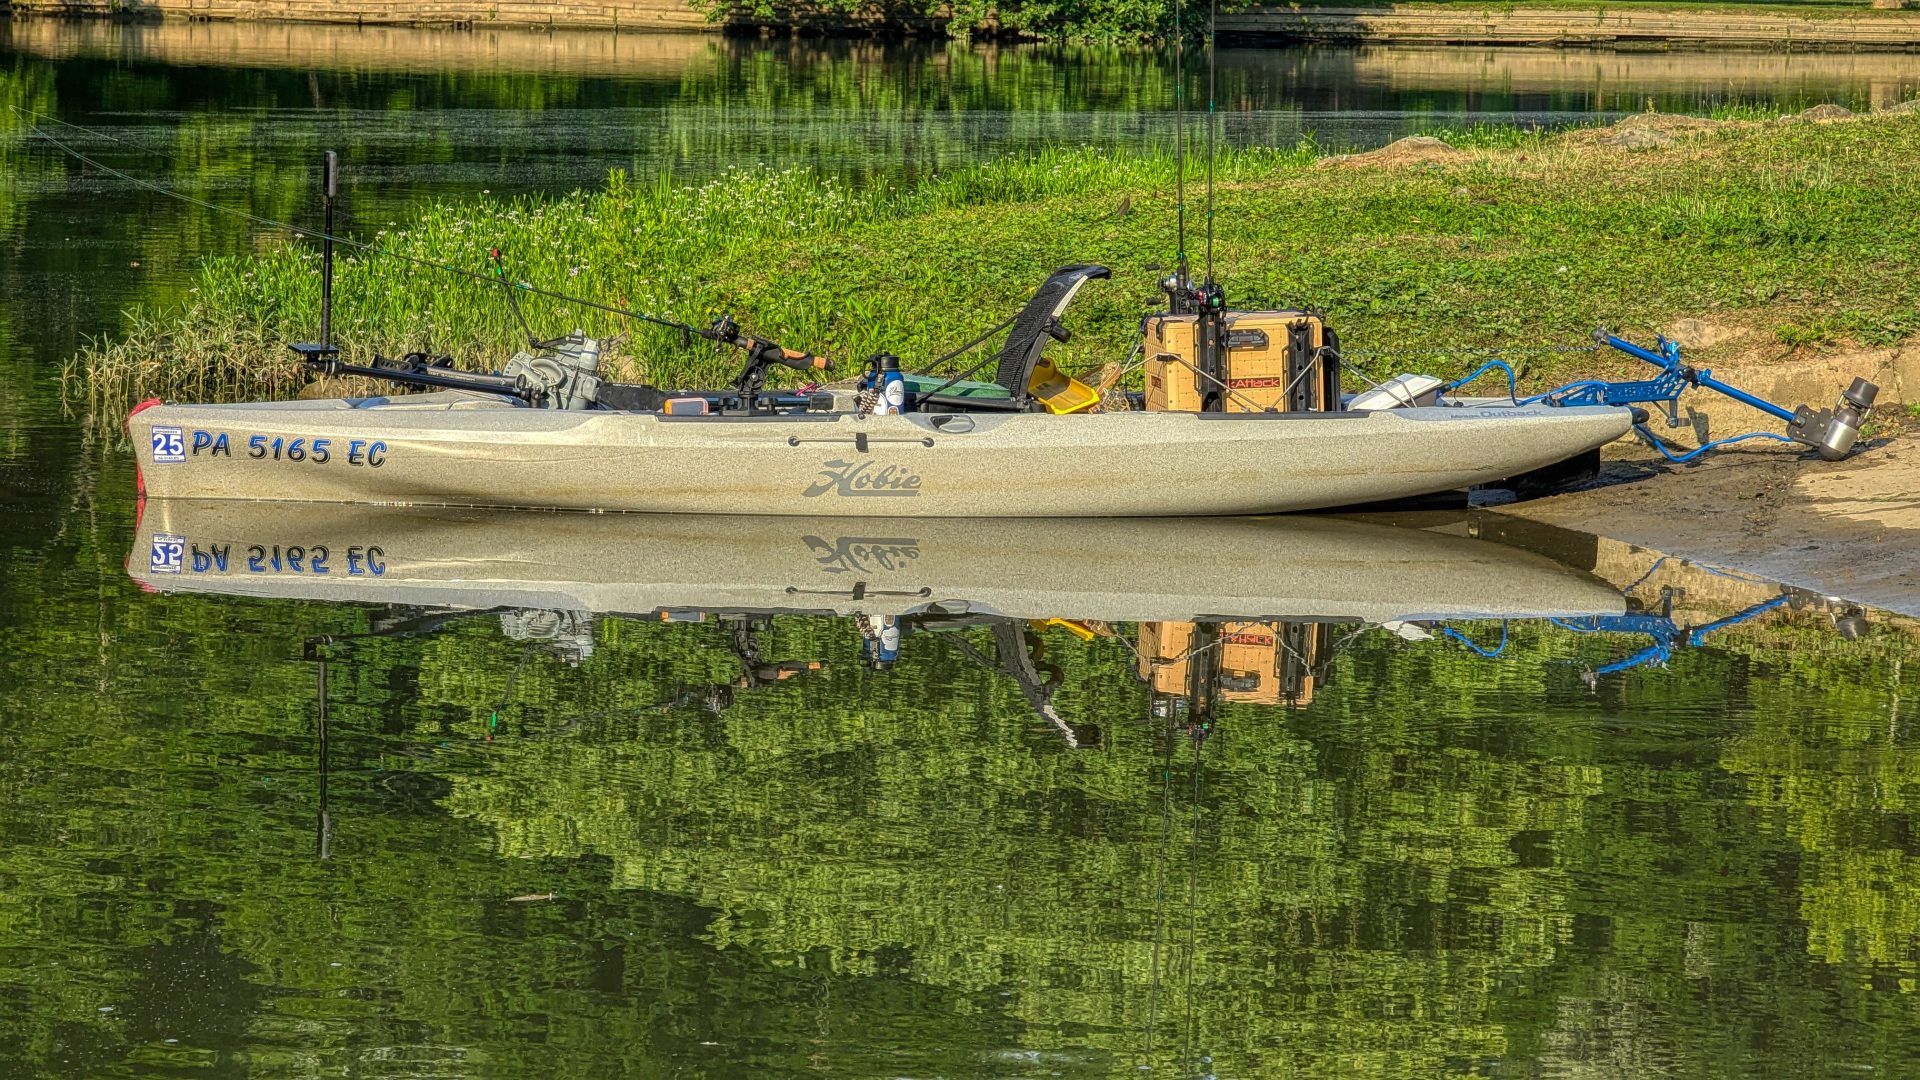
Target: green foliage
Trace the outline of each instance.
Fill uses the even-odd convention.
[[[1199,39],[1205,32],[1208,9],[1198,4],[1181,5],[1178,0],[933,0],[749,0],[744,5],[730,0],[690,0],[716,22],[747,13],[764,24],[830,26],[835,24],[937,26],[957,38],[977,33],[1056,40],[1144,42],[1174,37],[1176,20],[1184,22],[1184,34]],[[1867,9],[1867,0],[1770,0],[1757,4],[1734,0],[1625,0],[1624,6],[1657,10],[1684,10],[1710,12],[1772,10],[1796,14],[1850,14]],[[1504,7],[1592,9],[1592,0],[1525,0]],[[1388,5],[1393,0],[1304,0],[1296,7],[1330,6],[1344,8]],[[1465,6],[1470,0],[1421,0],[1413,6]],[[1226,0],[1218,10],[1231,13],[1247,6],[1248,0]],[[1485,6],[1472,0],[1477,11]]]
[[[1018,36],[1056,40],[1119,42],[1142,42],[1172,37],[1179,20],[1183,36],[1198,38],[1205,30],[1206,9],[1187,5],[1183,19],[1177,20],[1178,0],[941,0],[750,0],[745,6],[728,0],[691,0],[714,21],[723,21],[744,9],[760,20],[803,24],[852,19],[867,24],[936,24],[952,35],[964,37],[978,30],[990,36]],[[1219,9],[1232,12],[1246,6],[1247,0],[1226,0]]]
[[[1215,270],[1237,305],[1324,309],[1356,353],[1421,341],[1479,345],[1580,341],[1594,325],[1653,328],[1682,316],[1788,300],[1801,315],[1779,332],[1790,345],[1848,337],[1881,344],[1914,331],[1920,299],[1904,258],[1920,237],[1920,117],[1725,128],[1699,136],[1686,152],[1614,154],[1592,148],[1590,133],[1470,135],[1491,148],[1432,163],[1381,169],[1329,163],[1314,145],[1222,153]],[[1072,368],[1124,356],[1141,313],[1155,303],[1156,270],[1173,259],[1174,165],[1167,155],[1058,149],[899,183],[859,186],[805,170],[736,170],[698,187],[612,177],[606,189],[563,197],[434,204],[370,242],[406,258],[351,256],[339,271],[335,326],[356,354],[436,347],[476,366],[498,366],[521,338],[498,285],[421,268],[420,262],[485,274],[487,249],[504,247],[515,279],[695,321],[729,310],[759,332],[851,361],[883,349],[922,360],[956,345],[1015,308],[1052,267],[1076,260],[1110,264],[1117,280],[1089,293],[1074,311],[1077,339],[1061,351]],[[136,311],[122,339],[98,343],[77,362],[99,393],[114,399],[155,391],[181,396],[284,392],[302,379],[276,342],[306,336],[317,318],[317,256],[304,244],[207,263],[195,292],[183,305]],[[681,347],[678,337],[538,297],[523,304],[543,333],[579,326],[616,340],[616,371],[663,384],[714,383],[732,359]],[[1199,261],[1203,162],[1189,162],[1190,256]],[[1535,379],[1558,380],[1565,370],[1542,366]]]

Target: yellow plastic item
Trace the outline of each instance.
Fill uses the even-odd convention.
[[[1101,635],[1101,631],[1089,624],[1081,621],[1063,619],[1055,617],[1033,623],[1038,629],[1043,630],[1058,626],[1084,641],[1090,641]]]
[[[1036,365],[1029,381],[1028,392],[1042,403],[1049,412],[1055,415],[1073,413],[1087,409],[1100,402],[1099,394],[1081,382],[1059,371],[1048,358],[1043,357]]]

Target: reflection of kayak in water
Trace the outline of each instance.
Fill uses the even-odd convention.
[[[1070,525],[1040,520],[826,519],[602,515],[304,504],[164,500],[146,503],[128,565],[130,576],[156,590],[470,608],[510,607],[639,614],[675,609],[892,614],[929,610],[1118,621],[1239,616],[1388,621],[1486,616],[1518,617],[1620,612],[1624,599],[1605,583],[1538,555],[1484,541],[1337,519],[1119,519]]]

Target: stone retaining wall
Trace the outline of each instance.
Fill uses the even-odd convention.
[[[569,27],[611,29],[706,31],[717,27],[683,0],[10,0],[13,14],[330,22],[362,24],[404,24]],[[0,0],[0,11],[9,8],[8,0]]]
[[[1825,48],[1920,49],[1920,12],[1860,10],[1851,14],[1804,16],[1779,11],[1637,10],[1632,4],[1587,10],[1515,7],[1470,9],[1462,5],[1403,5],[1349,8],[1263,6],[1218,17],[1221,34],[1314,41],[1581,47],[1672,45],[1747,48]]]
[[[1754,48],[1920,50],[1920,11],[1859,9],[1847,14],[1809,16],[1780,11],[1636,10],[1634,5],[1581,9],[1402,4],[1389,6],[1340,8],[1269,5],[1220,16],[1219,31],[1231,37],[1302,41],[1608,47],[1637,45]],[[716,25],[682,0],[0,0],[0,13],[34,14],[400,24],[707,31],[767,23],[781,29],[870,30],[882,28],[872,21],[825,15],[761,20],[741,14]],[[922,32],[939,29],[938,19],[886,28]]]

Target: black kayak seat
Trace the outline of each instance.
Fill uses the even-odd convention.
[[[1111,269],[1099,264],[1078,264],[1062,267],[1051,274],[1019,313],[1002,347],[994,381],[1005,389],[1016,399],[1025,401],[1033,372],[1052,336],[1050,332],[1082,286],[1089,280],[1111,278]]]
[[[1043,408],[1034,401],[1029,388],[1035,371],[1061,315],[1087,280],[1111,278],[1111,269],[1099,264],[1074,264],[1053,271],[1016,317],[1000,350],[993,383],[953,383],[952,388],[966,387],[962,392],[926,392],[913,395],[914,409],[927,412],[1027,412]],[[982,393],[989,386],[1001,393]]]

